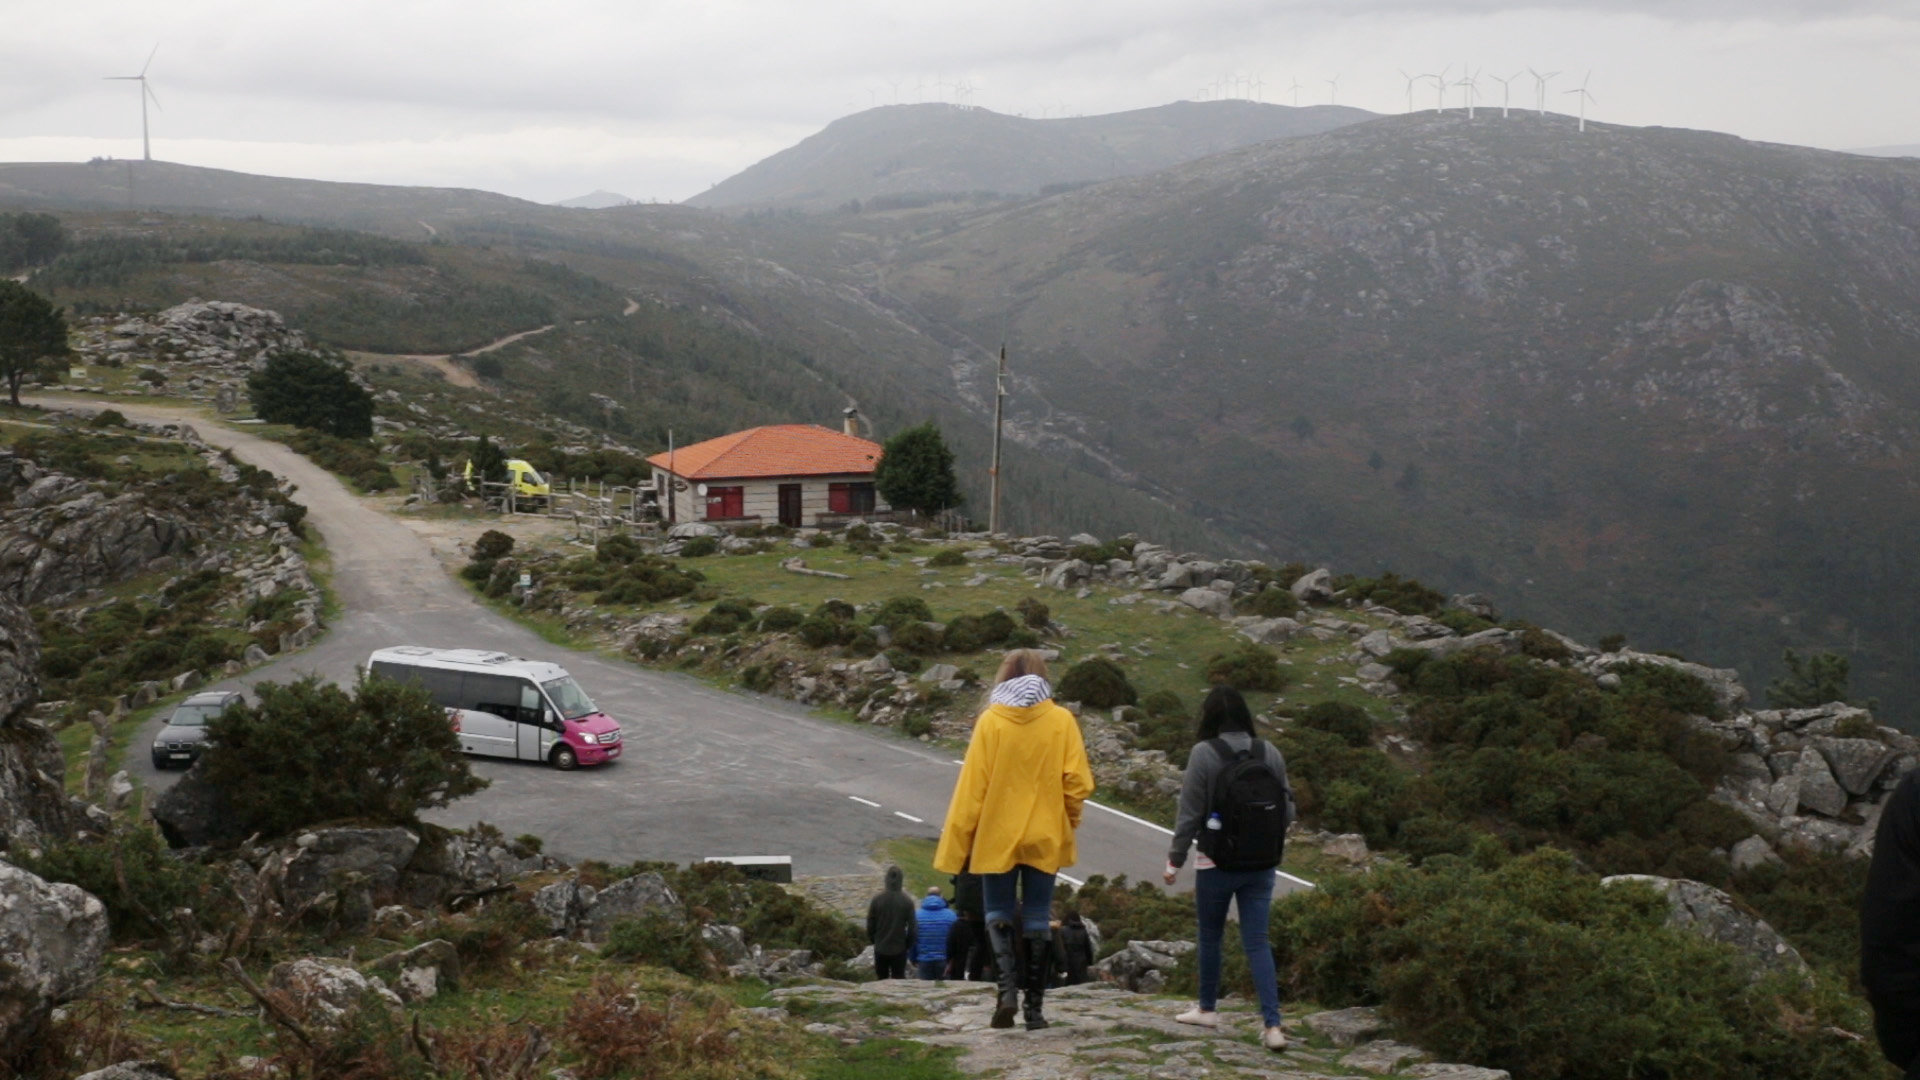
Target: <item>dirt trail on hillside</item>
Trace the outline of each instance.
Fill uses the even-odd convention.
[[[472,389],[481,388],[481,383],[471,371],[454,360],[456,356],[474,356],[490,353],[530,337],[545,333],[554,329],[556,324],[548,324],[537,328],[508,335],[475,349],[453,354],[388,354],[373,352],[355,351],[349,355],[372,362],[407,361],[421,364],[440,372],[451,385]]]

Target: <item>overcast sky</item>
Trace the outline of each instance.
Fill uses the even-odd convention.
[[[680,0],[271,0],[8,0],[0,52],[0,162],[140,155],[138,85],[101,77],[136,74],[157,42],[149,78],[163,108],[150,114],[155,158],[262,173],[369,182],[476,187],[548,202],[604,187],[644,200],[682,200],[851,112],[894,101],[956,100],[955,83],[971,87],[968,104],[1035,117],[1111,112],[1226,92],[1285,104],[1329,101],[1387,112],[1404,110],[1407,72],[1481,68],[1483,95],[1497,105],[1503,89],[1487,75],[1556,70],[1549,108],[1572,111],[1566,91],[1592,70],[1590,117],[1608,122],[1705,128],[1832,149],[1920,143],[1920,0],[1546,0],[1524,5],[1497,0],[974,0],[936,4],[913,0]],[[1531,77],[1513,83],[1514,100],[1533,98]]]

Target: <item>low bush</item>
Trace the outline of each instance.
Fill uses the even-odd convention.
[[[1276,904],[1272,924],[1284,980],[1292,991],[1331,1007],[1377,1003],[1409,1039],[1441,1056],[1532,1076],[1582,1080],[1629,1075],[1701,1078],[1867,1076],[1879,1067],[1869,1040],[1836,1036],[1835,1031],[1865,1031],[1870,1019],[1830,981],[1777,976],[1757,980],[1734,949],[1666,925],[1667,903],[1654,891],[1634,885],[1604,887],[1563,851],[1543,849],[1488,871],[1459,858],[1435,858],[1419,869],[1385,867],[1364,876],[1336,877]]]
[[[943,635],[931,625],[923,622],[908,622],[892,629],[891,638],[893,648],[921,655],[934,655],[943,649]]]
[[[515,538],[499,530],[490,529],[483,532],[474,542],[472,548],[472,557],[475,561],[484,560],[496,560],[511,554],[515,546]]]
[[[121,827],[108,836],[58,841],[41,850],[19,849],[7,853],[10,860],[47,881],[72,884],[97,897],[105,906],[113,940],[123,943],[167,938],[179,928],[172,920],[175,909],[189,908],[205,927],[214,927],[232,903],[223,877],[204,864],[174,857],[157,831],[150,827]]]
[[[1123,669],[1112,660],[1096,656],[1080,661],[1070,667],[1055,688],[1055,697],[1060,700],[1078,702],[1087,707],[1106,709],[1138,703],[1138,695]]]
[[[1352,599],[1361,600],[1389,608],[1404,615],[1418,614],[1431,616],[1440,614],[1446,606],[1446,596],[1412,578],[1403,578],[1389,571],[1374,579],[1352,576],[1337,577],[1333,583],[1334,588]]]
[[[741,673],[741,686],[750,691],[764,693],[772,690],[776,683],[776,677],[772,667],[756,664],[747,666]]]
[[[859,629],[849,622],[815,614],[806,617],[797,627],[797,632],[802,641],[811,648],[826,648],[851,642]]]
[[[1043,632],[1051,625],[1051,611],[1046,603],[1028,595],[1021,599],[1016,606],[1016,610],[1021,616],[1021,620],[1026,627]]]
[[[689,920],[676,919],[659,912],[647,912],[639,917],[619,920],[610,927],[600,955],[608,959],[648,964],[673,970],[690,977],[703,978],[713,974],[717,966],[701,935],[700,924]]]
[[[1300,716],[1299,723],[1306,727],[1334,735],[1350,746],[1361,747],[1371,745],[1374,723],[1372,717],[1363,708],[1343,702],[1327,701],[1314,704]]]
[[[617,576],[610,576],[597,597],[599,603],[643,606],[694,595],[705,578],[698,570],[681,568],[671,561],[650,556],[642,556],[629,563],[612,562]]]
[[[777,632],[796,629],[806,618],[798,611],[790,607],[776,606],[769,609],[760,616],[759,629],[764,632]]]
[[[924,600],[915,596],[895,596],[884,601],[869,620],[872,625],[886,626],[894,630],[910,622],[929,622],[933,620],[932,611]]]
[[[700,558],[714,555],[720,551],[720,545],[718,539],[710,536],[696,536],[684,542],[679,551],[680,556],[686,558]]]
[[[1188,716],[1186,706],[1178,694],[1170,690],[1162,689],[1149,694],[1139,703],[1149,716],[1157,718],[1178,717],[1184,719]]]
[[[1301,604],[1287,588],[1272,586],[1244,598],[1236,605],[1241,613],[1266,618],[1292,617],[1299,612]]]
[[[104,409],[90,419],[88,426],[98,429],[111,428],[125,428],[130,426],[126,416],[117,410],[111,409]]]
[[[961,615],[948,622],[944,638],[945,649],[957,653],[970,653],[1003,644],[1016,628],[1013,619],[1006,612],[995,610],[982,615]]]
[[[1207,660],[1206,675],[1209,682],[1227,685],[1243,691],[1268,691],[1277,692],[1285,689],[1291,681],[1291,672],[1280,663],[1273,652],[1248,642],[1228,653],[1216,654]]]
[[[948,547],[937,552],[929,558],[928,566],[938,568],[949,568],[967,565],[968,561],[960,550]]]
[[[573,1050],[577,1063],[567,1071],[586,1080],[608,1080],[619,1076],[635,1080],[670,1080],[681,1077],[717,1080],[730,1077],[784,1075],[790,1070],[753,1039],[742,1039],[729,1017],[732,1005],[717,994],[690,1001],[677,994],[660,1004],[643,998],[622,982],[604,977],[573,998],[561,1028],[562,1041]],[[493,1075],[484,1069],[476,1075]]]
[[[366,493],[376,493],[399,487],[398,482],[371,443],[332,436],[318,431],[302,429],[291,433],[283,442],[325,469],[346,480]]]

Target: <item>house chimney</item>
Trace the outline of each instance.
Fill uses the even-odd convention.
[[[849,436],[859,437],[858,422],[858,410],[852,406],[843,410],[843,433]]]

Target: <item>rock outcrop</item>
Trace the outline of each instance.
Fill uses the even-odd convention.
[[[0,1047],[20,1047],[42,1027],[54,1007],[85,992],[96,979],[108,940],[107,912],[99,900],[74,885],[49,882],[5,862],[0,862]]]
[[[1669,903],[1668,925],[1732,946],[1753,962],[1756,976],[1778,972],[1801,974],[1810,970],[1798,952],[1763,919],[1738,905],[1726,892],[1700,882],[1643,875],[1618,875],[1602,879],[1603,886],[1630,882],[1645,885],[1663,894]]]
[[[61,747],[46,725],[24,714],[38,697],[39,638],[30,615],[13,601],[0,594],[0,851],[16,846],[30,848],[70,835],[76,823],[64,787],[65,763]]]

